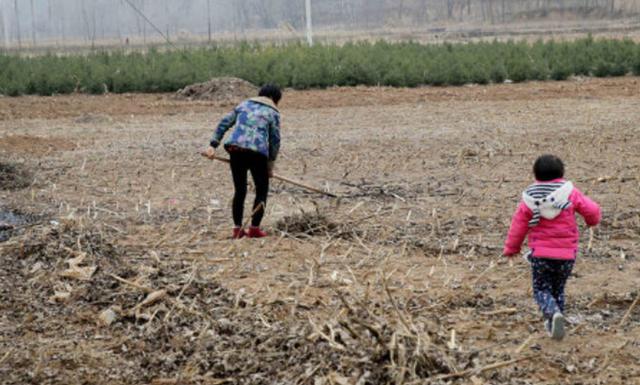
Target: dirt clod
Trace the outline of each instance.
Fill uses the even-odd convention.
[[[4,163],[0,162],[0,190],[16,190],[28,187],[32,181],[32,176],[28,169],[22,165],[14,163]]]
[[[308,236],[338,234],[344,232],[340,225],[330,220],[323,214],[316,212],[304,212],[284,217],[278,221],[275,225],[277,229],[292,235],[310,235]]]

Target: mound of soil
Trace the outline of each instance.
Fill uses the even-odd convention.
[[[257,95],[258,88],[249,82],[242,79],[231,77],[223,77],[219,78],[214,78],[207,82],[194,84],[186,87],[180,90],[176,93],[176,98],[180,99],[213,101],[221,103],[237,103],[243,100]]]
[[[349,239],[355,234],[360,233],[352,223],[345,223],[339,224],[330,220],[323,214],[316,212],[301,212],[303,213],[286,216],[276,222],[275,227],[279,230],[294,236],[298,235],[309,236],[328,236],[335,238]]]
[[[25,166],[13,163],[4,163],[0,162],[0,190],[16,190],[28,187],[31,183],[33,178],[31,174]]]
[[[338,225],[328,220],[324,215],[317,213],[308,213],[304,212],[302,213],[284,217],[276,223],[276,229],[292,234],[298,234],[317,235],[335,231],[337,229]]]

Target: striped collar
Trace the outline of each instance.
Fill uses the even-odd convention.
[[[569,198],[573,190],[573,185],[570,181],[566,181],[562,179],[557,179],[552,181],[538,182],[531,185],[523,192],[522,197],[524,203],[532,212],[532,218],[529,222],[529,227],[534,227],[538,225],[540,218],[553,219],[559,215],[564,210],[571,206]]]

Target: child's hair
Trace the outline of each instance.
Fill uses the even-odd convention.
[[[533,167],[533,170],[536,180],[541,181],[548,181],[565,177],[564,176],[564,165],[561,159],[554,155],[547,154],[539,157],[536,160]]]
[[[262,87],[259,92],[259,96],[264,97],[270,98],[277,105],[279,101],[280,101],[282,97],[282,93],[279,87],[275,85],[269,84],[267,84]]]

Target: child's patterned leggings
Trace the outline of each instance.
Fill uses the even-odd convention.
[[[574,260],[560,260],[530,257],[532,272],[533,291],[534,297],[537,303],[544,315],[545,319],[550,319],[555,312],[564,312],[565,296],[564,291],[566,282],[570,275],[574,265]]]

